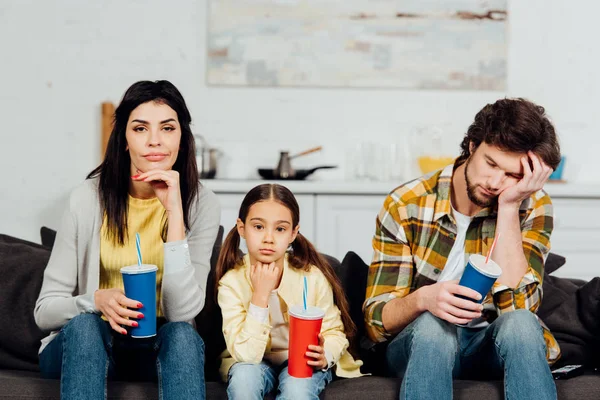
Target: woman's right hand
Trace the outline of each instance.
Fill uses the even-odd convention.
[[[94,300],[96,309],[102,313],[108,321],[113,330],[119,333],[126,335],[127,331],[119,325],[125,325],[137,328],[138,324],[134,319],[139,319],[145,317],[140,312],[128,309],[127,307],[134,308],[140,308],[143,306],[140,302],[127,298],[121,289],[112,288],[110,289],[99,289],[94,294]]]
[[[270,293],[278,287],[280,276],[279,268],[275,265],[275,261],[269,264],[265,264],[257,261],[256,264],[251,266],[251,280],[253,288],[253,295],[251,301],[255,306],[266,308],[268,305],[268,300]]]

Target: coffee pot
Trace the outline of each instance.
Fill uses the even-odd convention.
[[[216,176],[217,170],[218,159],[221,154],[220,149],[209,147],[206,141],[202,135],[195,134],[196,142],[196,161],[200,179],[212,179]]]

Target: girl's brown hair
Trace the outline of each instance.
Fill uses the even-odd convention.
[[[308,271],[312,265],[317,267],[324,275],[332,287],[334,302],[340,310],[345,333],[350,341],[356,333],[356,327],[349,315],[349,305],[339,280],[333,269],[309,241],[299,231],[297,237],[291,245],[292,250],[289,254],[288,262],[291,267]],[[292,215],[292,224],[294,229],[298,226],[300,217],[299,205],[291,191],[282,185],[276,184],[263,184],[255,187],[248,192],[242,202],[238,218],[245,223],[250,207],[257,202],[272,200],[277,202],[289,209]],[[243,256],[239,250],[240,238],[236,225],[234,226],[227,235],[220,252],[216,268],[215,282],[217,287],[214,294],[218,293],[218,284],[225,273],[237,265],[241,264]]]

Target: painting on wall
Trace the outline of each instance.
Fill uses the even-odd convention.
[[[208,0],[207,81],[209,85],[284,87],[325,87],[490,90],[504,90],[506,85],[507,21],[506,0]]]

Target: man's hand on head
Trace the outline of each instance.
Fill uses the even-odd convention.
[[[500,195],[498,199],[498,203],[499,207],[506,206],[513,206],[518,207],[523,201],[542,188],[554,170],[547,165],[536,155],[530,151],[526,155],[521,158],[521,163],[523,167],[523,178],[519,180],[516,184],[505,189]]]

